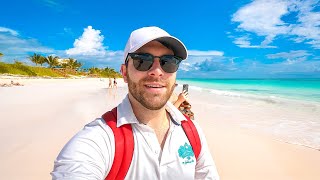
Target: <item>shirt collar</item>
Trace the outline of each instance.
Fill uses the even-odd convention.
[[[120,104],[118,105],[117,110],[117,127],[119,127],[125,124],[132,124],[139,123],[139,122],[133,112],[131,104],[129,100],[128,95],[126,95],[126,96]],[[181,121],[186,120],[186,119],[182,113],[169,101],[168,101],[165,106],[166,109],[171,116],[173,121],[175,121],[175,123],[180,125],[181,123]]]

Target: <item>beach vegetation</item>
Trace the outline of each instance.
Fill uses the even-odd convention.
[[[44,58],[46,63],[50,66],[48,67],[51,68],[55,67],[59,65],[59,60],[58,62],[59,57],[58,56],[54,56],[50,55],[51,56],[48,56]]]
[[[110,77],[110,74],[112,76],[113,75],[115,77],[119,77],[115,75],[118,73],[112,68],[109,68],[107,67],[103,69],[101,73],[103,76]]]
[[[115,71],[113,68],[105,67],[107,68],[99,68],[93,67],[86,69],[82,68],[83,64],[77,60],[73,58],[62,58],[53,55],[45,56],[35,53],[27,58],[37,66],[31,66],[17,60],[14,60],[13,64],[2,62],[0,62],[0,74],[4,74],[23,75],[28,76],[51,77],[65,77],[65,78],[78,76],[85,77],[105,77],[118,78],[122,77],[120,73]],[[47,64],[46,67],[42,65]],[[0,56],[3,55],[1,52]]]
[[[15,63],[11,64],[0,62],[0,74],[12,74],[16,75],[33,76],[46,76],[57,77],[62,76],[58,73],[56,73],[51,70],[47,68],[30,66],[26,65],[21,62],[16,60]]]
[[[105,77],[120,78],[121,74],[117,72],[113,69],[108,67],[103,69],[104,68],[97,68],[95,67],[87,69],[79,69],[83,64],[72,58],[64,65],[55,62],[57,57],[49,57],[43,58],[50,61],[51,65],[47,62],[49,65],[48,67],[32,66],[26,64],[20,61],[16,60],[12,64],[3,62],[0,62],[0,74],[5,74],[18,75],[34,77],[63,77],[65,78],[78,76],[85,77]],[[37,60],[37,64],[41,64],[38,62]]]
[[[66,63],[61,64],[62,69],[63,68],[75,70],[79,69],[82,65],[82,64],[83,63],[79,62],[73,58],[68,58],[68,61],[67,59]]]
[[[122,76],[122,75],[114,70],[115,69],[107,67],[105,68],[101,68],[94,67],[87,69],[87,70],[90,75],[91,76],[96,77],[100,76],[98,77],[104,77],[121,78]]]
[[[29,58],[32,62],[36,64],[36,66],[39,64],[41,64],[41,67],[44,62],[45,64],[45,59],[42,55],[34,53],[33,55],[29,56]]]

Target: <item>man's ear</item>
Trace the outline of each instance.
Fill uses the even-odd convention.
[[[121,67],[121,72],[125,83],[127,83],[127,66],[124,64],[122,64]]]

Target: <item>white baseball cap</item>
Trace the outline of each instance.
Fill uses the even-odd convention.
[[[146,44],[154,40],[156,40],[169,46],[173,51],[175,56],[177,56],[183,59],[186,59],[188,55],[187,50],[185,46],[180,40],[175,37],[172,36],[162,29],[158,27],[153,26],[151,27],[144,27],[133,31],[130,36],[127,42],[124,52],[124,60],[126,60],[128,53],[132,53],[134,52]]]

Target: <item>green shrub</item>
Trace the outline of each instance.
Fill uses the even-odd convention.
[[[30,66],[26,65],[21,62],[17,61],[16,60],[14,64],[3,63],[5,62],[0,62],[0,74],[13,74],[29,76],[52,77],[67,77],[71,75],[74,76],[84,76],[88,75],[94,77],[112,77],[110,78],[117,77],[115,78],[121,77],[121,74],[120,74],[113,69],[109,68],[101,69],[97,68],[93,68],[91,72],[87,73],[87,72],[72,70],[74,69],[69,69],[55,70],[50,68],[42,67],[38,67]]]
[[[8,65],[2,62],[0,62],[0,73],[9,73],[9,69]]]
[[[32,76],[36,76],[38,75],[29,68],[31,67],[22,64],[14,63],[16,64],[12,64],[12,67],[17,70],[19,71],[24,75]]]

